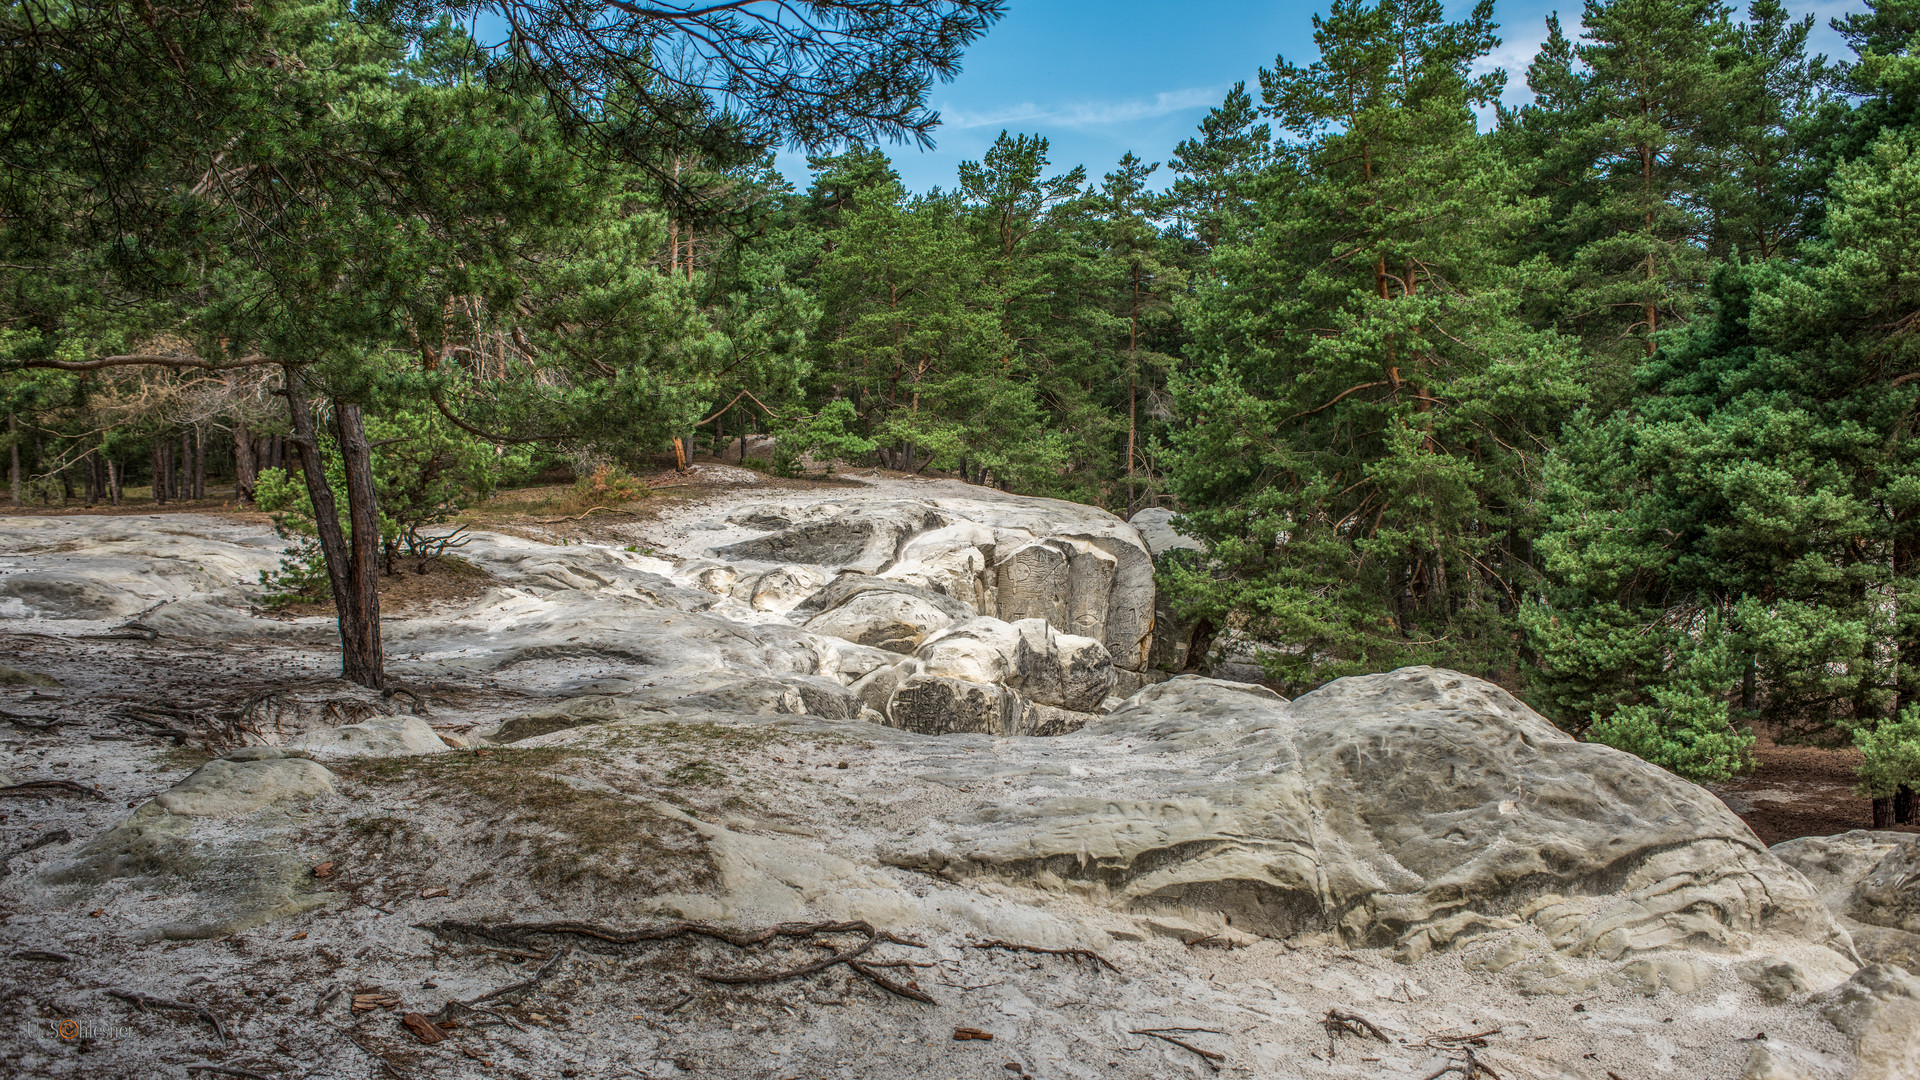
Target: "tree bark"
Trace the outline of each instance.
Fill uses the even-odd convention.
[[[351,531],[351,577],[360,621],[358,638],[351,647],[361,670],[369,675],[371,682],[349,675],[355,681],[379,690],[384,682],[384,658],[380,637],[379,580],[381,536],[369,443],[359,405],[335,400],[334,409],[345,473]]]
[[[172,474],[171,490],[177,499],[190,500],[194,498],[192,482],[192,467],[193,457],[191,437],[189,430],[183,429],[180,433],[180,455]]]
[[[110,458],[106,463],[111,504],[115,506],[121,506],[124,469]]]
[[[374,523],[349,538],[343,528],[321,455],[303,373],[295,364],[284,365],[293,443],[299,455],[334,598],[342,646],[342,676],[370,689],[383,689],[384,665],[379,632],[376,555],[378,544],[377,518],[373,512],[366,437],[357,406],[350,417],[341,417],[343,458],[348,468],[349,519],[357,525],[363,515]],[[354,496],[357,487],[363,489],[358,500]]]
[[[1915,822],[1916,794],[1913,788],[1904,785],[1897,789],[1892,799],[1892,816],[1895,824],[1911,824]]]
[[[156,439],[152,452],[152,498],[156,505],[164,505],[166,501],[167,465],[167,456],[166,439]]]
[[[206,443],[204,429],[201,424],[195,424],[192,430],[193,438],[193,456],[194,466],[193,487],[195,499],[202,500],[206,499]]]
[[[236,418],[233,423],[236,494],[236,500],[245,503],[252,501],[257,472],[253,443],[244,421]]]
[[[1893,822],[1893,804],[1894,800],[1890,797],[1872,799],[1872,828],[1878,830],[1889,828]]]

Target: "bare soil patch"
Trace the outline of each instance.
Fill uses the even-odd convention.
[[[1758,765],[1753,774],[1715,787],[1762,841],[1769,845],[1803,836],[1828,835],[1872,827],[1871,801],[1854,793],[1855,771],[1861,761],[1861,752],[1850,748],[1838,749],[1798,746],[1763,745],[1754,749]],[[1893,826],[1898,831],[1920,833],[1920,825]]]

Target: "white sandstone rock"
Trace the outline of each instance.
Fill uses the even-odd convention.
[[[322,754],[345,756],[386,756],[437,753],[448,747],[427,723],[415,716],[379,716],[357,723],[310,732],[292,741],[289,745]]]

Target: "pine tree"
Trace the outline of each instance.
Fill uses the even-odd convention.
[[[1187,426],[1172,435],[1170,480],[1191,528],[1211,543],[1215,566],[1170,574],[1183,610],[1288,648],[1274,656],[1275,676],[1300,689],[1336,675],[1425,660],[1492,673],[1513,662],[1505,623],[1525,582],[1524,557],[1512,540],[1524,531],[1543,435],[1580,389],[1567,373],[1568,353],[1553,336],[1529,330],[1514,314],[1527,269],[1509,269],[1512,242],[1539,210],[1475,126],[1472,109],[1498,94],[1499,77],[1471,75],[1471,64],[1497,43],[1488,3],[1450,24],[1431,0],[1341,1],[1315,26],[1321,59],[1304,68],[1282,62],[1260,74],[1266,110],[1293,139],[1262,182],[1257,227],[1243,243],[1223,245],[1200,272],[1188,320],[1200,358],[1175,380],[1176,401]]]
[[[1652,354],[1657,332],[1684,325],[1699,309],[1712,263],[1707,251],[1714,225],[1706,210],[1720,164],[1710,138],[1738,84],[1722,60],[1736,39],[1724,0],[1586,0],[1581,43],[1569,43],[1554,19],[1548,39],[1528,73],[1540,101],[1504,116],[1514,144],[1536,163],[1535,192],[1552,199],[1549,224],[1534,244],[1562,270],[1559,294],[1547,309],[1550,323],[1577,335],[1591,358],[1587,380],[1603,401],[1620,394],[1634,366]]]
[[[1202,253],[1236,235],[1249,210],[1255,187],[1272,149],[1271,127],[1261,122],[1260,113],[1243,81],[1234,85],[1222,103],[1201,120],[1199,137],[1184,140],[1176,146],[1168,166],[1179,176],[1171,186],[1169,207],[1184,230]]]

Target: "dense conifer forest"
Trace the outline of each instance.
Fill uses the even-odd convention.
[[[1486,69],[1503,32],[1492,0],[1449,22],[1438,0],[1338,0],[1315,21],[1316,56],[1281,57],[1239,83],[1165,162],[1128,155],[1097,175],[1052,161],[1045,133],[1010,131],[934,190],[904,188],[889,159],[937,133],[926,92],[1003,13],[1001,0],[803,3],[812,21],[672,5],[190,0],[164,11],[121,0],[7,0],[0,23],[0,414],[15,506],[204,500],[211,486],[284,515],[296,547],[276,588],[336,598],[350,678],[379,682],[376,577],[401,553],[422,554],[488,492],[562,470],[607,497],[634,494],[666,455],[707,456],[782,472],[874,466],[1096,504],[1122,515],[1164,506],[1209,550],[1159,568],[1179,614],[1256,648],[1276,689],[1296,694],[1339,676],[1431,663],[1499,680],[1564,727],[1702,780],[1739,770],[1760,723],[1788,738],[1860,746],[1876,816],[1911,820],[1920,755],[1920,1],[1867,0],[1835,23],[1848,55],[1810,55],[1811,23],[1774,0],[1593,0],[1556,23],[1526,71]],[[477,11],[507,22],[506,45],[484,48],[460,28]],[[809,175],[783,178],[772,152],[807,145]]]

